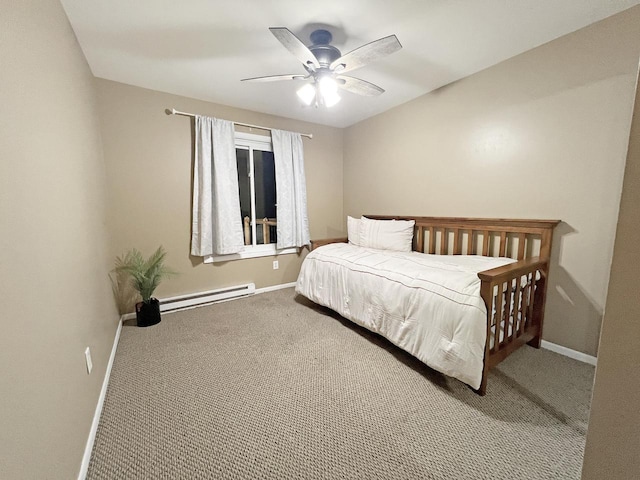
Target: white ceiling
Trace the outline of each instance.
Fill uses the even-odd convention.
[[[348,126],[573,31],[640,3],[639,0],[237,0],[61,0],[94,76],[137,86],[270,114],[338,127]],[[333,44],[344,53],[383,36],[396,34],[403,46],[402,50],[349,74],[381,86],[387,91],[378,97],[361,97],[344,91],[341,103],[330,109],[301,106],[295,93],[300,84],[293,81],[266,83],[239,82],[241,78],[292,73],[305,74],[301,64],[268,32],[270,26],[287,27],[308,46],[308,34],[320,25],[334,34]]]

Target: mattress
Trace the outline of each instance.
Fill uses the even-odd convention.
[[[458,255],[432,255],[415,252],[400,252],[376,250],[343,243],[334,243],[315,249],[305,258],[296,286],[296,292],[323,306],[330,308],[349,320],[383,336],[434,369],[464,382],[477,390],[481,383],[486,332],[486,307],[480,295],[480,281],[476,273],[514,262],[511,258]]]

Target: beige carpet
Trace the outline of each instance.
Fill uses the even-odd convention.
[[[147,328],[123,327],[87,478],[92,479],[479,479],[579,479],[594,368],[548,351],[524,347],[507,359],[489,377],[487,397],[480,397],[462,383],[437,373],[379,337],[295,295],[292,288],[219,304],[165,315],[161,324]]]

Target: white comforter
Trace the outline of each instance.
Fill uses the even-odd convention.
[[[319,304],[326,306],[352,321],[382,335],[436,370],[461,380],[477,390],[481,382],[486,331],[486,309],[480,294],[480,282],[478,272],[514,262],[512,259],[457,255],[453,256],[423,254],[415,252],[394,252],[363,248],[344,243],[336,243],[317,248],[306,257],[297,281],[296,292]]]

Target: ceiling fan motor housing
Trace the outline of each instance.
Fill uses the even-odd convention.
[[[321,67],[328,68],[331,64],[334,61],[342,56],[340,50],[329,44],[332,39],[332,35],[329,31],[320,29],[314,31],[310,34],[310,38],[312,45],[308,47],[317,59]]]

